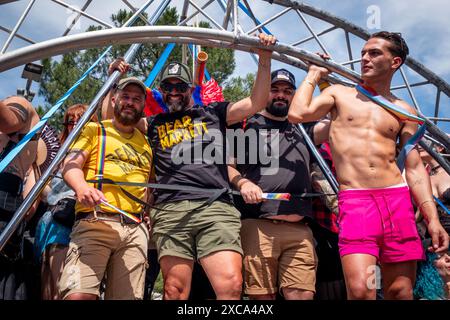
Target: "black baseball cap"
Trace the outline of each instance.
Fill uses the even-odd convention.
[[[192,84],[192,77],[189,69],[185,64],[177,62],[171,62],[164,68],[160,75],[160,80],[159,82],[161,83],[167,79],[172,78],[176,78],[190,85]]]
[[[272,84],[279,81],[283,81],[288,83],[296,90],[295,77],[292,73],[285,69],[279,69],[274,71],[271,74],[271,84]]]

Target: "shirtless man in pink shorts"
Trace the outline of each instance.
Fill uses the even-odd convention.
[[[381,266],[385,299],[412,299],[416,270],[416,261],[425,257],[414,219],[414,214],[410,198],[410,192],[428,223],[427,227],[433,241],[429,250],[439,253],[446,251],[449,243],[448,235],[440,224],[432,196],[429,177],[415,148],[408,154],[405,166],[406,172],[406,184],[395,162],[397,137],[402,147],[417,130],[417,123],[401,120],[353,88],[335,84],[327,88],[316,98],[312,98],[315,86],[330,71],[312,64],[305,79],[295,94],[289,113],[289,121],[296,123],[318,120],[331,112],[330,144],[340,186],[339,197],[339,246],[349,299],[376,299],[376,288],[370,284],[373,277],[374,265],[379,261]],[[371,36],[362,49],[361,74],[365,86],[371,87],[380,95],[410,114],[417,114],[413,108],[389,92],[393,74],[404,63],[409,49],[400,34],[380,32]]]

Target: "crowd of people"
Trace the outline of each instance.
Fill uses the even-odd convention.
[[[141,79],[125,76],[129,66],[122,58],[110,64],[110,72],[117,70],[124,74],[102,103],[102,119],[92,118],[72,145],[64,161],[0,255],[0,299],[30,299],[29,277],[23,277],[24,249],[24,232],[34,218],[34,263],[39,265],[40,298],[47,300],[149,299],[157,274],[161,272],[163,280],[163,300],[207,299],[236,300],[244,298],[264,300],[424,299],[450,299],[449,212],[450,176],[426,151],[417,147],[407,153],[404,164],[398,165],[397,143],[404,146],[417,132],[416,110],[390,92],[392,78],[408,56],[408,46],[399,34],[383,31],[372,35],[361,50],[361,84],[356,88],[325,82],[330,70],[313,64],[297,89],[294,74],[285,69],[271,70],[271,47],[276,41],[275,36],[259,34],[262,49],[257,49],[259,60],[254,86],[249,97],[234,102],[218,101],[205,106],[195,105],[193,97],[193,78],[189,67],[177,61],[168,63],[159,75],[159,91],[168,111],[144,118],[147,89]],[[34,138],[0,176],[0,232],[5,227],[39,176],[35,169],[38,141]],[[39,119],[32,105],[23,97],[10,97],[0,102],[0,160],[4,158]],[[60,140],[64,141],[87,109],[84,103],[67,108]],[[309,139],[316,146],[340,184],[336,195],[308,146]],[[402,111],[403,118],[384,107],[381,98]],[[440,145],[429,145],[439,152],[446,152]],[[312,97],[317,86],[322,93]]]

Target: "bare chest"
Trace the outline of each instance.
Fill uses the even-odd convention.
[[[335,124],[347,128],[360,128],[365,130],[370,129],[387,138],[396,138],[402,127],[402,122],[391,113],[382,107],[364,97],[363,99],[357,96],[349,94],[345,94],[336,99],[336,107],[334,117]]]

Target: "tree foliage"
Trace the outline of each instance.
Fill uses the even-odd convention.
[[[225,100],[230,101],[236,102],[246,97],[250,96],[251,91],[254,84],[255,78],[255,74],[250,73],[243,77],[237,77],[233,78],[224,85],[223,92]]]

